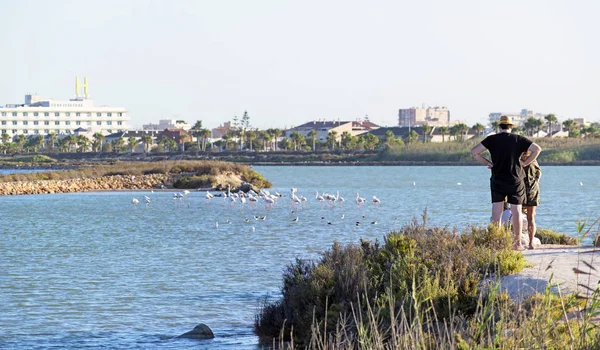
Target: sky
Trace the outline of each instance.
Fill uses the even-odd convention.
[[[24,93],[38,93],[46,97],[64,100],[73,96],[75,76],[88,77],[90,94],[97,104],[128,108],[133,128],[162,119],[181,119],[191,124],[201,119],[204,127],[213,128],[247,111],[252,128],[285,128],[316,120],[354,120],[367,117],[373,122],[385,126],[398,125],[398,109],[416,106],[448,106],[452,119],[472,125],[477,122],[486,123],[490,112],[519,112],[523,107],[542,113],[554,113],[561,119],[582,117],[597,122],[600,73],[600,48],[598,44],[600,1],[518,0],[490,1],[471,0],[373,1],[339,0],[212,0],[0,0],[0,104],[22,103]]]

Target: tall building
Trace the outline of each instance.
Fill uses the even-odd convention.
[[[27,136],[34,135],[46,135],[53,133],[60,135],[74,134],[75,129],[83,128],[89,131],[107,134],[128,130],[129,117],[126,108],[117,107],[95,106],[88,93],[88,82],[86,77],[82,83],[76,78],[76,86],[75,97],[65,101],[42,98],[38,95],[27,94],[23,104],[8,104],[0,107],[0,133],[8,134],[12,137],[23,134]],[[79,95],[79,90],[83,88],[83,95]]]
[[[432,126],[451,126],[450,117],[450,112],[448,108],[443,106],[439,107],[413,107],[399,110],[399,126],[421,126],[425,124]]]

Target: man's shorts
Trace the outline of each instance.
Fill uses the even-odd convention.
[[[508,203],[518,205],[523,205],[526,201],[526,193],[524,183],[522,182],[515,184],[511,184],[501,183],[490,179],[492,203],[503,202],[507,198]]]

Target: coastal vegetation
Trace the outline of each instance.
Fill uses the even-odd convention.
[[[343,246],[337,243],[316,262],[299,260],[287,267],[283,277],[282,299],[272,302],[267,302],[256,317],[255,331],[261,338],[269,340],[282,337],[304,347],[317,331],[321,339],[343,338],[335,340],[341,344],[364,342],[367,338],[378,337],[384,344],[391,340],[391,332],[399,315],[409,324],[429,320],[445,322],[457,317],[469,319],[477,313],[482,291],[482,281],[489,276],[517,273],[525,266],[525,260],[520,253],[512,251],[510,235],[506,230],[495,228],[470,228],[461,233],[444,228],[428,227],[425,222],[420,224],[415,221],[401,230],[387,234],[382,243],[362,241],[360,245]]]
[[[541,244],[554,244],[563,245],[578,246],[579,242],[577,238],[571,236],[564,233],[557,232],[549,229],[538,228],[536,231],[536,237],[540,239]]]
[[[65,170],[9,174],[0,176],[0,193],[5,194],[38,193],[75,192],[80,186],[82,190],[107,189],[149,189],[161,185],[182,189],[201,188],[218,188],[222,189],[227,187],[236,188],[246,183],[257,188],[267,188],[273,186],[263,176],[247,165],[217,161],[171,161],[149,162],[127,162],[113,161],[98,163],[87,163]],[[43,181],[54,181],[52,188],[46,191],[49,185]],[[103,181],[89,181],[92,179],[106,179]]]
[[[600,334],[594,321],[600,312],[600,291],[593,285],[580,284],[585,293],[565,295],[552,293],[553,282],[549,281],[546,292],[515,300],[501,288],[501,276],[518,272],[526,265],[521,253],[511,250],[510,232],[490,226],[486,228],[470,228],[461,233],[443,228],[431,227],[415,222],[385,236],[383,243],[362,241],[360,245],[343,245],[336,243],[317,261],[298,260],[288,266],[283,275],[282,296],[277,300],[266,300],[255,320],[255,333],[266,343],[282,349],[439,349],[463,349],[486,348],[507,349],[526,348],[587,349],[600,347]],[[585,277],[592,269],[578,270]]]
[[[375,165],[379,164],[402,165],[420,164],[427,165],[475,165],[469,150],[484,138],[479,135],[470,139],[449,136],[444,142],[431,142],[430,138],[415,140],[388,132],[382,140],[371,134],[363,135],[358,137],[347,134],[341,135],[340,142],[333,142],[338,135],[334,135],[328,140],[321,142],[315,139],[306,139],[299,133],[285,143],[285,138],[275,143],[275,137],[282,137],[281,131],[272,130],[268,138],[261,140],[251,132],[246,132],[243,137],[252,137],[252,143],[245,144],[233,143],[227,146],[211,147],[205,138],[201,138],[196,142],[188,142],[180,147],[162,142],[152,146],[152,140],[130,140],[132,147],[128,147],[125,141],[113,145],[99,136],[95,147],[90,149],[30,148],[16,149],[12,156],[1,157],[0,162],[6,165],[25,164],[47,164],[55,160],[59,162],[84,161],[91,159],[98,161],[117,159],[129,161],[150,161],[156,159],[219,160],[255,164],[338,164]],[[540,164],[600,164],[600,138],[588,133],[586,137],[556,138],[541,137],[532,139],[544,149],[539,158]],[[143,141],[144,147],[143,154],[132,150]],[[193,131],[196,136],[205,134]],[[169,139],[172,144],[176,141]],[[24,152],[38,152],[33,154]]]

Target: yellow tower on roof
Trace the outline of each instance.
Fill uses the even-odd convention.
[[[79,78],[80,77],[76,77],[76,97],[79,97],[79,91],[82,86],[84,89],[84,95],[83,97],[87,99],[88,97],[88,82],[87,77],[84,77],[84,82],[81,84],[80,85]]]

